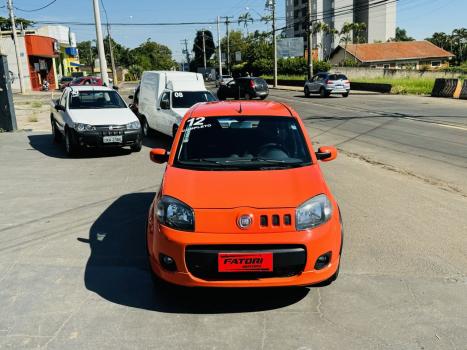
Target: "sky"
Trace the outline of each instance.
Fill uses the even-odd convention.
[[[215,22],[217,16],[234,16],[233,22],[230,26],[231,29],[244,29],[243,24],[239,27],[237,20],[239,15],[248,11],[253,17],[258,19],[265,14],[265,0],[181,0],[174,1],[159,0],[103,0],[110,22],[132,24],[153,22]],[[450,33],[454,28],[467,27],[467,0],[400,0],[397,4],[397,25],[407,30],[408,35],[418,39],[423,39],[430,36],[434,32],[443,32]],[[147,26],[112,26],[112,35],[115,40],[125,46],[132,48],[137,46],[148,38],[168,46],[172,51],[174,58],[180,62],[182,55],[182,40],[187,39],[191,49],[196,31],[204,28],[212,31],[216,40],[217,36],[217,24],[208,24],[206,25]],[[56,0],[52,5],[40,11],[28,12],[15,9],[15,16],[38,21],[83,22],[94,22],[92,0]],[[70,25],[72,29],[77,35],[77,41],[96,39],[95,28],[91,26]],[[13,0],[15,8],[26,10],[33,10],[51,2],[53,0]],[[285,0],[277,0],[278,28],[285,25]],[[270,24],[258,22],[248,26],[248,30],[270,30]],[[6,8],[0,8],[0,16],[7,16]],[[221,25],[221,36],[225,35],[225,25]],[[101,18],[105,21],[104,12],[101,7]],[[340,0],[335,0],[338,8]]]

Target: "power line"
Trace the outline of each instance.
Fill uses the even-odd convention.
[[[55,3],[58,0],[52,0],[51,2],[39,8],[33,9],[22,9],[15,6],[14,7],[16,10],[24,12],[32,12],[39,11],[48,7]]]

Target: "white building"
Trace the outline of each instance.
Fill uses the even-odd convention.
[[[18,70],[18,66],[16,58],[15,47],[12,37],[12,31],[2,31],[0,34],[0,53],[7,56],[8,68],[11,73],[13,79],[12,88],[15,92],[20,90]],[[26,53],[26,47],[25,43],[24,34],[19,31],[17,31],[21,65],[22,67],[24,82],[25,86],[24,87],[26,91],[31,91],[31,86],[30,75],[28,61],[28,57]],[[29,30],[28,33],[32,33]]]
[[[362,22],[366,24],[367,28],[366,32],[361,34],[361,41],[372,43],[379,41],[384,42],[391,38],[395,37],[396,19],[396,2],[381,3],[381,0],[312,0],[312,21],[326,23],[329,27],[340,31],[345,23]],[[287,37],[306,36],[307,24],[308,0],[286,0],[286,33]],[[327,58],[339,43],[339,36],[325,33],[318,33],[313,36],[312,47],[318,49],[320,59]]]

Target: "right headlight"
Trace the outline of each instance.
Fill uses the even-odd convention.
[[[91,131],[96,130],[95,126],[88,124],[79,123],[75,123],[75,130],[80,132],[87,131]]]
[[[296,209],[296,230],[303,230],[316,227],[326,222],[331,218],[332,212],[332,205],[326,195],[320,194],[308,200]]]
[[[189,231],[194,231],[194,214],[193,209],[184,203],[172,197],[167,196],[163,196],[157,204],[156,213],[157,218],[160,223],[167,226],[178,230]]]

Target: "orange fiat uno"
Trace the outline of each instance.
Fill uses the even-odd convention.
[[[164,149],[151,149],[150,156],[155,163],[168,162],[159,191],[150,207],[147,228],[147,241],[151,268],[156,277],[174,284],[186,286],[242,287],[300,286],[331,283],[338,276],[343,237],[343,229],[339,208],[324,179],[317,160],[328,161],[336,159],[337,151],[332,147],[322,147],[315,153],[305,128],[296,112],[285,104],[274,102],[233,101],[197,104],[187,112],[175,136],[170,152]]]

